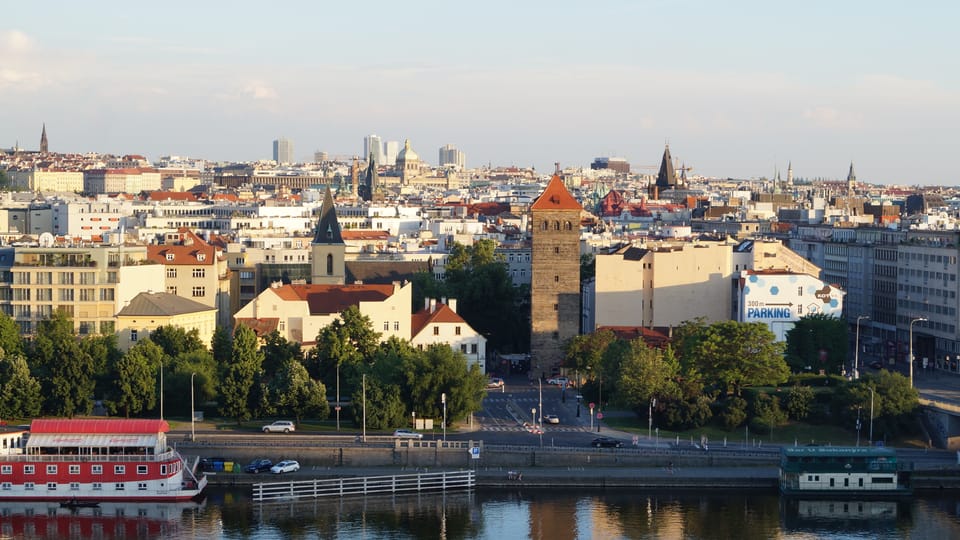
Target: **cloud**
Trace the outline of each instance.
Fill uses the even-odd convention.
[[[6,31],[0,31],[0,50],[6,54],[30,51],[33,47],[33,40],[26,34],[18,30],[8,30]]]
[[[277,98],[277,94],[276,90],[260,81],[252,81],[244,86],[241,90],[241,94],[248,96],[256,100],[272,100]]]
[[[803,119],[814,126],[825,129],[838,130],[850,130],[859,128],[862,124],[862,117],[857,113],[850,112],[841,110],[835,107],[823,105],[807,107],[802,114]]]

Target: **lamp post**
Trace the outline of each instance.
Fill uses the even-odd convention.
[[[363,442],[366,442],[366,414],[365,391],[365,372],[362,376],[362,436]]]
[[[340,416],[341,406],[340,399],[339,368],[340,362],[338,358],[336,365],[336,404],[335,408],[336,416],[336,429],[339,433],[340,429]]]
[[[874,407],[874,390],[872,386],[867,386],[871,394],[870,407],[870,429],[869,427],[870,446],[872,446],[873,438],[873,429]]]
[[[857,441],[856,446],[859,447],[860,442],[861,420],[860,416],[861,410],[861,406],[858,405],[857,408],[856,431],[857,429]]]
[[[913,365],[914,359],[913,328],[914,323],[921,321],[927,321],[928,319],[924,317],[918,317],[911,320],[909,324],[909,377],[910,387],[913,388]]]
[[[194,378],[196,374],[194,371],[191,375],[191,441],[195,440],[195,423],[194,400]]]
[[[446,429],[446,394],[442,392],[441,398],[443,409],[443,440],[445,443]]]
[[[648,414],[648,439],[652,437],[652,410],[656,403],[656,398],[651,398],[649,403]]]
[[[858,359],[859,347],[859,335],[860,321],[863,319],[870,319],[870,317],[865,315],[861,315],[857,317],[856,322],[855,350],[853,372],[853,379],[859,379],[859,363]]]
[[[160,363],[160,420],[164,420],[164,398],[163,393],[164,395],[163,388],[164,388],[163,381],[163,364],[161,358]]]

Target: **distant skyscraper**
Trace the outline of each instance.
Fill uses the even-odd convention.
[[[287,164],[294,163],[294,155],[293,144],[291,140],[282,137],[273,141],[273,160],[280,164]]]
[[[462,169],[465,168],[465,154],[452,145],[448,144],[439,149],[439,167],[449,166],[453,166],[458,169]]]
[[[377,164],[381,164],[383,161],[383,147],[381,139],[378,135],[374,134],[364,137],[364,152],[363,156],[368,159],[372,154],[374,159]]]
[[[43,125],[40,144],[40,153],[44,154],[48,152],[48,141],[44,123]]]
[[[383,161],[378,163],[389,166],[394,166],[396,163],[396,159],[400,149],[400,145],[399,141],[387,141],[384,145],[384,151]]]
[[[323,151],[318,150],[314,152],[314,160],[316,163],[320,163],[328,161],[328,153]]]

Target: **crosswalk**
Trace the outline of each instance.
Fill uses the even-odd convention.
[[[552,432],[564,432],[568,433],[579,432],[588,432],[592,430],[587,426],[544,426],[544,435],[548,434]],[[527,432],[528,430],[521,426],[481,426],[480,431],[497,432]]]

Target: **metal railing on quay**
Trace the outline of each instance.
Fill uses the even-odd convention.
[[[475,472],[471,470],[463,470],[401,475],[306,480],[302,481],[280,482],[253,484],[253,501],[258,502],[275,502],[326,497],[340,497],[358,495],[410,493],[425,491],[442,491],[458,489],[473,489],[476,483]]]

